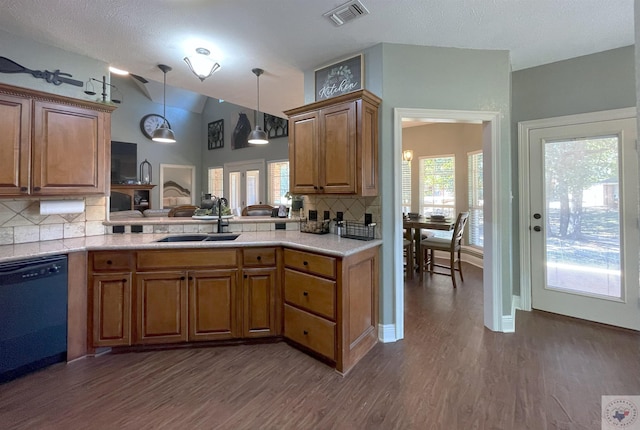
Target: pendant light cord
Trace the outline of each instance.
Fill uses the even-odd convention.
[[[166,117],[166,74],[167,72],[163,70],[164,77],[163,92],[163,126],[166,126],[167,122]]]
[[[254,125],[258,126],[257,125],[259,109],[259,101],[260,97],[259,84],[259,74],[256,74],[257,78],[257,110],[254,115]]]

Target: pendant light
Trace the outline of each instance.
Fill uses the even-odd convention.
[[[175,143],[176,141],[174,133],[171,129],[166,119],[166,73],[172,70],[171,67],[163,64],[159,64],[157,68],[161,69],[164,75],[163,96],[163,124],[153,132],[152,136],[152,140],[156,142],[167,143]]]
[[[248,143],[253,144],[269,144],[266,132],[258,125],[257,117],[259,112],[259,78],[261,74],[263,74],[264,70],[259,68],[255,68],[251,70],[257,77],[257,110],[254,117],[256,125],[254,130],[250,134],[248,138]]]

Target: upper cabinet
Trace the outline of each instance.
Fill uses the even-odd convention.
[[[366,90],[359,90],[333,98],[324,100],[283,112],[289,117],[289,136],[290,190],[296,194],[352,194],[364,196],[374,196],[378,194],[378,108],[382,100]]]
[[[109,105],[64,97],[0,84],[0,164],[0,196],[10,197],[29,196],[52,196],[105,194],[107,190],[111,113],[116,108]]]

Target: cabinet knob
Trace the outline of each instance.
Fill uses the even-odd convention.
[[[113,264],[111,260],[107,260],[107,262],[105,262],[109,265],[112,265]]]
[[[38,192],[41,191],[41,187],[34,187],[34,191]]]
[[[306,330],[304,330],[303,333],[304,335],[308,335],[308,331]]]
[[[322,186],[319,187],[320,190],[324,190],[324,187]]]
[[[303,261],[303,265],[307,266],[308,264],[308,262],[307,261]]]
[[[187,278],[185,276],[181,276],[180,280],[184,280]]]
[[[189,280],[193,280],[194,278],[191,276],[188,277]]]
[[[27,192],[28,190],[28,188],[26,187],[21,187],[20,190],[22,192]]]
[[[308,292],[306,291],[304,291],[303,294],[304,296],[308,296]]]
[[[247,277],[248,279],[248,275],[245,274],[243,277],[246,279]]]
[[[312,187],[316,190],[319,188],[316,186]]]
[[[261,261],[261,256],[257,256],[257,260],[260,261]]]
[[[127,281],[126,277],[125,279],[124,277],[122,280],[123,283],[126,283]]]

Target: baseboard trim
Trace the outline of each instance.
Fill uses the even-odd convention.
[[[378,337],[380,342],[385,343],[391,343],[397,341],[396,334],[396,329],[395,324],[378,324]]]
[[[507,333],[515,333],[515,320],[516,310],[520,308],[520,296],[515,296],[515,294],[512,298],[512,302],[511,311],[510,315],[502,315],[502,332]]]

